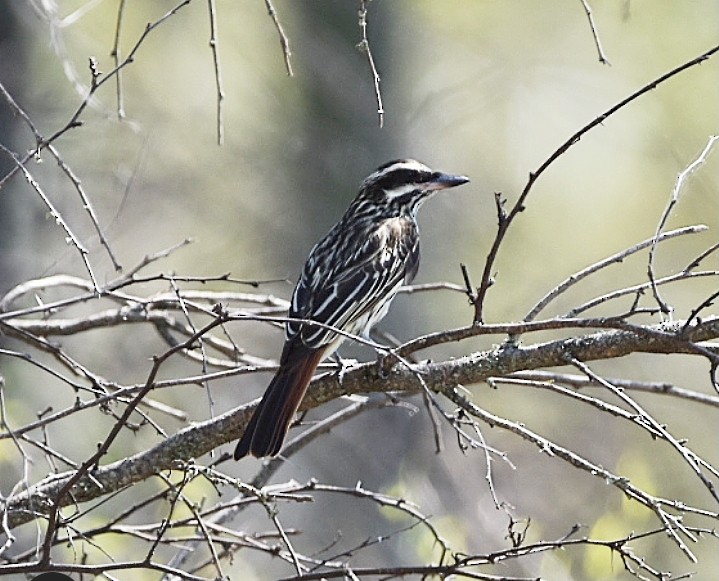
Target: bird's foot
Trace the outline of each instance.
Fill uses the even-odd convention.
[[[335,354],[333,354],[332,358],[336,364],[337,368],[336,372],[338,383],[342,385],[345,374],[359,363],[357,359],[343,359]]]

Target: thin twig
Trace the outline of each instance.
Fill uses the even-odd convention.
[[[49,144],[54,142],[69,131],[83,125],[80,118],[93,99],[96,92],[107,82],[114,78],[120,71],[134,62],[135,56],[150,34],[184,7],[190,4],[193,0],[181,0],[177,5],[169,10],[162,16],[153,22],[148,23],[130,51],[123,61],[111,71],[95,80],[89,91],[85,91],[85,96],[65,125],[58,129],[50,136],[41,140],[35,149],[22,158],[23,164],[46,148]],[[19,167],[13,167],[0,181],[0,188],[19,171]]]
[[[649,254],[647,270],[649,280],[651,284],[652,293],[662,313],[670,315],[674,308],[665,302],[661,296],[657,287],[654,269],[654,263],[656,251],[661,233],[673,209],[678,202],[681,190],[687,178],[699,167],[705,162],[714,144],[719,138],[719,136],[711,136],[704,148],[697,158],[678,175],[672,193],[659,221]]]
[[[403,294],[412,294],[420,292],[442,290],[446,290],[463,293],[466,293],[466,289],[463,286],[448,282],[435,282],[433,283],[422,283],[403,286],[399,288],[398,293]]]
[[[107,254],[111,261],[116,272],[122,271],[122,267],[117,260],[107,239],[101,227],[93,206],[79,179],[71,168],[64,160],[57,149],[54,144],[48,144],[48,148],[56,160],[58,165],[70,180],[80,198],[82,207],[86,211],[102,245],[106,250]]]
[[[64,160],[58,150],[52,143],[48,143],[48,148],[63,172],[70,180],[78,194],[81,200],[83,207],[87,213],[97,233],[102,245],[104,246],[116,270],[120,270],[120,266],[114,255],[108,242],[99,224],[99,221],[89,198],[83,188],[79,179]],[[32,132],[35,138],[37,147],[43,141],[43,137],[25,111],[16,102],[1,82],[0,85],[0,91],[8,102],[17,115],[23,119]],[[27,156],[22,163],[26,163],[29,158]],[[16,155],[15,159],[20,159]]]
[[[99,287],[92,267],[89,261],[88,251],[77,236],[73,232],[65,220],[38,183],[26,168],[23,161],[10,150],[0,143],[0,148],[10,156],[22,173],[28,183],[35,191],[39,196],[47,208],[56,224],[58,224],[66,234],[66,242],[72,245],[77,249],[86,268],[90,276],[95,292],[99,293]]]
[[[371,70],[375,94],[376,98],[379,127],[382,128],[384,123],[384,110],[380,88],[380,77],[378,73],[370,47],[367,35],[367,13],[366,0],[360,0],[359,18],[359,22],[362,38],[357,47],[360,51],[367,53],[368,62]]]
[[[667,382],[652,382],[613,378],[606,378],[610,383],[621,389],[673,396],[681,399],[719,408],[719,397],[681,388]],[[515,378],[546,383],[562,383],[578,389],[601,385],[588,376],[535,370],[516,372],[502,379],[511,379]]]
[[[698,267],[700,263],[713,253],[719,249],[719,241],[710,246],[705,250],[701,253],[684,268],[684,272],[688,272]]]
[[[96,452],[86,459],[82,464],[63,485],[56,496],[52,501],[48,517],[48,521],[41,552],[40,562],[46,566],[50,561],[52,542],[57,532],[57,526],[59,522],[60,510],[63,505],[63,498],[69,494],[75,484],[89,472],[92,467],[97,467],[100,460],[106,453],[119,434],[122,428],[140,403],[153,387],[155,379],[163,363],[176,352],[189,347],[201,336],[220,323],[220,318],[209,323],[184,343],[166,351],[161,355],[155,358],[145,384],[125,409],[120,417],[115,423],[107,436],[98,447]]]
[[[594,42],[598,53],[599,63],[607,65],[611,65],[604,52],[601,43],[594,20],[592,10],[587,1],[588,0],[580,0],[583,6],[586,15],[588,19]]]
[[[291,61],[291,52],[288,38],[285,33],[271,0],[265,0],[265,5],[270,16],[278,33],[282,49],[286,70],[289,77],[293,77],[293,73]]]
[[[466,265],[460,262],[460,267],[465,285],[464,289],[463,289],[469,300],[471,305],[477,300],[476,291],[471,281],[468,269]]]
[[[525,209],[525,202],[534,185],[540,176],[559,158],[573,146],[578,143],[583,136],[596,127],[602,124],[610,117],[638,98],[652,90],[669,79],[690,68],[700,64],[710,58],[719,51],[719,44],[700,55],[678,66],[647,84],[604,112],[572,135],[549,156],[535,171],[530,173],[528,181],[514,205],[504,220],[500,220],[499,226],[492,245],[486,259],[482,277],[477,293],[474,321],[478,323],[483,322],[485,297],[493,281],[492,276],[495,261],[508,228],[519,213]]]
[[[651,282],[646,282],[610,292],[590,300],[582,304],[572,308],[565,316],[567,318],[573,318],[586,311],[599,305],[614,299],[628,295],[634,294],[638,297],[646,290],[650,288]],[[675,282],[697,278],[710,277],[719,277],[719,271],[705,271],[689,272],[685,270],[682,272],[664,277],[655,280],[655,285],[660,286]]]
[[[657,243],[669,239],[687,234],[692,234],[706,231],[708,227],[704,225],[694,225],[659,234],[614,254],[573,274],[549,292],[533,306],[523,320],[528,321],[534,320],[539,313],[553,300],[572,286],[595,272],[612,264],[621,263],[625,258]]]
[[[290,540],[288,535],[283,526],[280,522],[277,511],[273,508],[266,505],[267,512],[270,519],[273,523],[280,536],[290,555],[297,574],[301,577],[306,569],[300,562],[299,556],[295,550],[293,545]]]
[[[217,97],[216,102],[216,119],[217,145],[223,145],[224,141],[223,102],[225,96],[223,86],[220,63],[219,52],[219,38],[218,33],[216,0],[208,0],[208,9],[210,20],[210,37],[209,44],[211,49],[213,62]]]
[[[685,527],[674,517],[667,512],[666,508],[676,508],[675,503],[652,495],[632,484],[628,479],[618,476],[571,450],[563,447],[520,424],[498,416],[478,407],[455,389],[447,393],[448,397],[467,412],[491,426],[506,430],[537,446],[542,452],[550,456],[559,458],[573,466],[601,479],[605,482],[614,486],[623,492],[629,498],[652,510],[665,527],[677,545],[692,562],[696,562],[696,557],[689,549],[679,535],[679,532],[685,532]],[[681,505],[682,510],[687,510],[691,507]]]
[[[113,47],[110,54],[114,62],[114,67],[118,70],[116,78],[117,117],[121,120],[125,118],[124,103],[124,97],[122,81],[122,71],[118,68],[121,61],[120,41],[126,0],[119,0],[118,8],[114,41]]]
[[[632,409],[637,414],[650,426],[651,430],[661,434],[662,439],[669,443],[686,462],[699,478],[714,499],[719,501],[719,494],[713,482],[702,472],[700,464],[707,465],[701,462],[698,456],[683,443],[670,434],[666,427],[658,422],[638,403],[634,400],[623,390],[600,376],[582,361],[570,356],[568,360],[591,379],[606,388],[619,399]],[[717,471],[712,469],[713,474],[717,476]]]
[[[698,319],[699,313],[705,309],[713,305],[714,301],[719,297],[719,290],[710,295],[705,299],[691,311],[687,319],[682,328],[682,333],[689,327],[694,319]]]
[[[29,116],[19,105],[12,96],[0,80],[0,92],[1,92],[15,114],[21,117],[31,131],[38,142],[43,138]],[[0,184],[0,188],[1,190],[4,179]]]
[[[643,416],[627,411],[620,407],[602,400],[598,398],[579,393],[562,386],[551,378],[542,380],[526,378],[519,372],[507,377],[491,378],[487,383],[493,387],[500,385],[517,385],[543,389],[557,393],[569,398],[589,405],[601,411],[626,420],[649,432],[652,437],[661,437],[661,432],[653,428],[651,424]],[[589,379],[587,384],[600,385]]]

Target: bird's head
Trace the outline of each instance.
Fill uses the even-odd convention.
[[[385,163],[363,180],[358,198],[380,205],[406,212],[414,215],[421,204],[437,191],[461,185],[470,181],[467,177],[460,175],[453,175],[433,170],[418,161],[411,159],[399,159]]]

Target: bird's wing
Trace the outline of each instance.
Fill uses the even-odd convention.
[[[354,242],[353,249],[339,245],[326,251],[325,255],[311,256],[306,265],[293,295],[290,317],[312,320],[357,334],[380,319],[385,314],[385,301],[392,298],[401,284],[410,281],[416,272],[419,258],[419,247],[416,226],[412,220],[401,218],[392,218],[384,222],[362,243]],[[337,338],[337,333],[325,328],[291,322],[287,326],[288,338],[300,337],[305,346],[316,348],[330,344]],[[316,253],[324,252],[319,244]]]

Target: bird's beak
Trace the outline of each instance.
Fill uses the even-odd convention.
[[[431,191],[444,189],[462,185],[471,181],[466,176],[446,174],[440,172],[436,172],[430,181],[426,183],[425,189]]]

